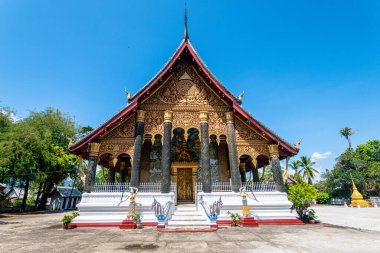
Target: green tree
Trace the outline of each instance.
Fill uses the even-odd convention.
[[[363,144],[358,145],[354,153],[355,158],[365,164],[363,172],[365,178],[366,188],[368,194],[372,194],[380,197],[380,140],[371,140]]]
[[[352,150],[348,149],[339,156],[333,170],[329,171],[322,175],[326,183],[327,192],[333,197],[345,198],[349,198],[351,194],[352,187],[352,183],[351,179],[350,174],[352,174],[353,179],[359,191],[365,194],[365,179],[363,171],[367,170],[366,169],[366,165],[361,160],[357,158]]]
[[[301,162],[298,160],[293,160],[289,165],[289,166],[294,172],[294,174],[297,174],[301,165]]]
[[[348,143],[349,149],[351,149],[351,144],[350,135],[351,137],[354,133],[354,131],[349,127],[345,127],[340,130],[340,135],[346,138],[346,139]]]
[[[49,108],[41,112],[31,112],[28,117],[13,124],[11,126],[0,143],[0,148],[2,151],[0,154],[0,180],[16,183],[24,187],[25,191],[23,203],[22,207],[25,208],[29,187],[32,182],[39,185],[39,189],[42,193],[41,201],[39,206],[41,209],[45,207],[48,196],[54,186],[62,181],[69,176],[75,177],[77,173],[78,161],[76,157],[68,152],[67,148],[68,142],[68,138],[74,139],[78,134],[77,128],[74,122],[71,118],[57,110]]]
[[[303,219],[304,211],[306,209],[311,205],[311,201],[316,198],[317,194],[315,187],[305,182],[300,182],[302,183],[290,184],[292,185],[287,185],[287,192],[289,200],[293,203],[293,207],[291,208],[295,209],[300,218]]]
[[[318,172],[319,174],[319,171],[312,167],[316,164],[312,161],[310,157],[302,156],[301,155],[299,162],[300,160],[300,165],[301,169],[300,169],[299,173],[302,174],[305,179],[307,179],[308,183],[312,185],[312,181],[315,177]]]

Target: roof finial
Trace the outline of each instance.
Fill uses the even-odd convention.
[[[188,40],[189,36],[188,36],[187,21],[187,15],[186,0],[185,3],[185,9],[184,24],[184,39],[187,40]]]

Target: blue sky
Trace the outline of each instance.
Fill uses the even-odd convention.
[[[370,139],[380,139],[380,99],[380,1],[269,1],[201,1],[187,0],[190,39],[204,61],[219,80],[236,95],[245,90],[243,106],[255,117],[291,143],[302,137],[300,155],[325,154],[325,159],[317,159],[317,167],[322,169],[331,168],[335,159],[347,146],[345,140],[339,136],[339,129],[349,125],[357,132],[352,138],[354,146]],[[163,65],[178,46],[183,34],[184,1],[115,1],[36,1],[0,0],[0,105],[14,108],[18,118],[27,116],[29,110],[42,110],[50,105],[74,116],[78,123],[96,127],[125,106],[124,87],[136,93]]]

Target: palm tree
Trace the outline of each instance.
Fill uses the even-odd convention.
[[[350,135],[351,137],[354,133],[354,131],[349,127],[344,127],[344,128],[340,130],[340,135],[346,138],[347,142],[348,140],[349,149],[351,149],[351,144]]]
[[[298,170],[300,166],[300,161],[298,160],[293,160],[289,165],[289,166],[294,172],[294,174],[297,174],[298,172]]]
[[[316,174],[319,173],[317,169],[313,168],[313,167],[315,164],[316,163],[312,161],[310,157],[302,156],[300,158],[300,164],[301,170],[299,171],[300,175],[303,171],[303,177],[308,180],[308,184],[312,184],[312,179],[314,179]]]

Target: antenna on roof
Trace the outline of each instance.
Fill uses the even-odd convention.
[[[184,39],[187,40],[189,39],[187,25],[187,15],[186,0],[185,3],[185,8],[184,23]]]

